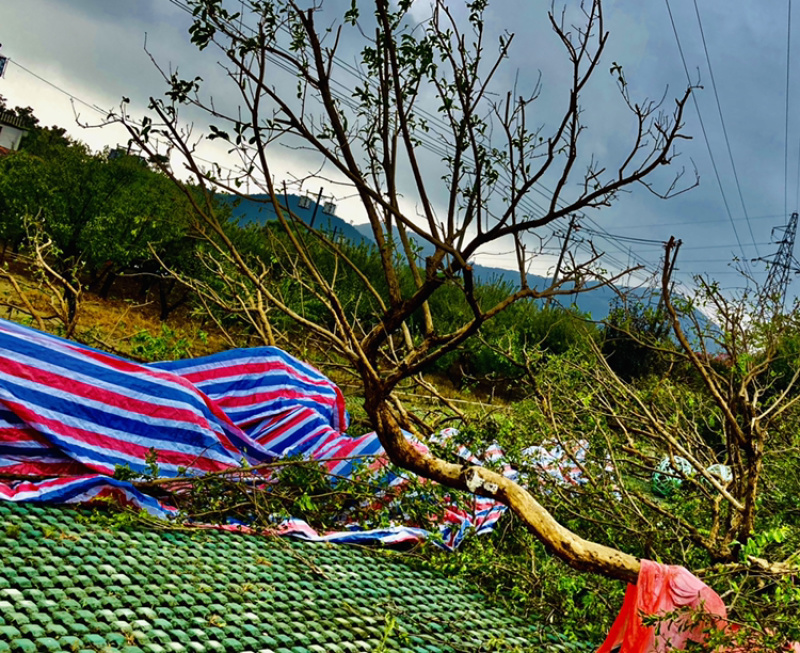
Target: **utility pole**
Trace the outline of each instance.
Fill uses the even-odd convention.
[[[770,257],[758,257],[752,261],[762,261],[768,264],[768,276],[759,298],[759,313],[762,317],[766,317],[767,309],[771,306],[771,317],[775,316],[783,310],[788,289],[790,272],[800,273],[800,265],[794,256],[794,247],[798,223],[798,212],[793,212],[786,226],[773,228],[772,233],[773,240],[777,229],[783,231],[782,236],[776,242],[779,246],[778,251]]]
[[[6,70],[9,59],[8,57],[1,55],[0,56],[0,78],[4,77],[5,71]],[[0,48],[2,48],[2,44],[0,44]]]
[[[318,194],[312,215],[309,225],[310,228],[313,228],[319,207],[319,204],[321,200],[323,192],[323,187],[321,187]]]

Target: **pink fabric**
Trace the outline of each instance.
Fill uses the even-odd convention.
[[[642,559],[637,585],[628,585],[622,608],[605,641],[596,653],[660,653],[683,647],[690,641],[699,642],[704,640],[702,631],[710,625],[724,626],[723,620],[727,617],[724,603],[715,592],[683,567],[663,565]],[[710,616],[706,623],[693,626],[687,625],[687,618],[682,616],[664,619],[656,626],[647,626],[642,623],[642,616],[662,615],[681,608],[702,609]]]
[[[710,588],[683,567],[663,565],[642,559],[637,585],[628,585],[621,610],[602,646],[598,649],[597,653],[663,653],[685,648],[687,642],[703,642],[705,638],[703,631],[712,626],[728,630],[731,634],[738,630],[737,626],[728,626],[726,608],[721,598]],[[681,608],[691,608],[695,614],[662,619],[656,626],[645,626],[641,617],[664,615]],[[724,649],[724,653],[765,653],[763,648],[746,643],[741,645]],[[706,619],[696,620],[693,627],[687,622],[696,615],[696,609],[700,609],[707,615]],[[794,641],[780,650],[800,653],[800,643]]]

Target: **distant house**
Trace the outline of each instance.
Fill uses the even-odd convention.
[[[23,119],[8,111],[0,111],[0,155],[5,155],[18,149],[23,137],[28,130],[23,125]]]
[[[130,147],[117,146],[108,153],[108,160],[111,161],[118,160],[127,157],[135,159],[143,165],[147,165],[147,161],[145,158],[138,154],[131,152]]]
[[[327,200],[319,204],[308,195],[282,194],[279,201],[282,206],[298,218],[310,226],[338,237],[344,238],[355,244],[372,243],[371,230],[363,232],[346,221],[336,216],[337,205],[332,201]],[[268,194],[255,194],[243,197],[219,194],[220,201],[231,206],[233,219],[242,227],[252,224],[261,225],[277,220],[277,215]]]

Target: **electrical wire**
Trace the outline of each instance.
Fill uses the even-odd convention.
[[[694,6],[702,41],[704,51],[711,81],[713,93],[715,98],[723,134],[727,149],[739,198],[741,203],[742,209],[749,231],[751,240],[755,247],[756,256],[760,256],[746,208],[728,134],[724,119],[712,65],[706,40],[697,0],[694,0]]]
[[[798,139],[798,150],[797,171],[796,190],[794,210],[798,210],[800,207],[800,139]]]
[[[625,242],[625,237],[620,237],[610,234],[593,220],[597,228],[592,230],[592,234],[604,240],[630,259],[632,255],[630,248],[623,247],[620,243]],[[361,81],[368,81],[363,72],[339,58],[335,58],[335,64]],[[532,215],[546,215],[547,209],[540,204],[526,198],[520,204],[521,208],[529,210]],[[444,146],[431,138],[423,138],[425,148],[432,152],[441,156],[447,152]],[[439,116],[426,111],[422,111],[429,123],[436,124],[441,128],[446,129],[448,124]],[[102,113],[107,113],[95,105],[91,105],[67,92],[41,77],[37,76],[45,82],[74,99]],[[355,106],[349,94],[337,93],[337,99],[343,102],[352,110]],[[168,0],[174,5],[190,15],[192,10],[184,3],[179,0]],[[622,269],[629,265],[606,253],[606,258]],[[285,62],[275,57],[272,62],[286,72],[292,72]],[[577,241],[577,246],[585,252],[593,253],[591,247],[583,241]],[[640,256],[636,255],[637,263],[648,269],[650,264]],[[534,189],[546,199],[550,200],[553,195],[538,188]],[[334,80],[343,91],[351,90],[345,85]],[[197,157],[201,161],[211,164],[219,165],[213,162]],[[588,216],[580,215],[582,219],[589,220]],[[551,233],[555,234],[555,229],[550,227]],[[231,170],[221,165],[223,169]],[[565,205],[562,200],[561,207]],[[240,19],[240,29],[242,24]]]
[[[9,59],[9,61],[28,74],[69,98],[72,102],[80,104],[93,110],[105,117],[109,117],[109,111],[95,104],[92,104],[70,92],[24,66],[15,60]],[[233,169],[195,154],[192,156],[199,161],[216,167],[232,174],[238,173]],[[132,123],[141,127],[141,123],[131,120]]]
[[[430,126],[438,127],[440,131],[432,130],[446,143],[446,134],[451,126],[438,115],[430,112],[418,106],[415,110],[426,119]],[[332,60],[337,67],[353,77],[357,82],[373,85],[377,85],[358,68],[335,55]],[[331,84],[341,90],[333,93],[337,100],[350,109],[356,108],[352,95],[352,87],[333,79]],[[416,134],[424,148],[440,156],[445,156],[449,153],[441,143],[424,133]],[[545,216],[549,210],[526,195],[519,203],[520,208],[528,210],[533,217]],[[533,188],[549,202],[552,198],[552,192],[541,183]],[[605,253],[606,260],[625,270],[626,264],[616,257]],[[286,72],[291,72],[284,60],[268,56],[271,62],[277,65]],[[191,10],[183,0],[168,0],[175,6],[190,14]],[[577,247],[589,255],[595,255],[589,244],[577,240]],[[610,236],[603,236],[608,242],[628,256],[628,250],[620,247]],[[640,257],[636,264],[649,269],[649,262]],[[557,229],[553,225],[545,225],[553,236]],[[510,185],[510,175],[502,172],[501,176]],[[562,209],[567,204],[562,200],[558,203]],[[247,26],[248,30],[254,34],[253,28]],[[598,226],[598,231],[603,231],[602,227]]]
[[[736,244],[732,244],[716,245],[698,245],[694,246],[684,245],[681,247],[681,251],[696,250],[721,249],[727,248],[734,249],[736,248]],[[762,245],[767,245],[772,244],[768,242],[758,243]]]
[[[604,253],[604,258],[622,270],[629,268],[632,257],[650,276],[656,271],[650,268],[651,264],[640,255],[633,253],[630,247],[625,247],[622,243],[653,244],[662,245],[663,241],[648,239],[639,239],[611,234],[587,215],[579,214],[581,220],[595,225],[595,227],[580,227],[592,235],[602,240],[628,258],[627,262],[620,260],[616,254]],[[87,102],[18,64],[20,68],[74,100],[104,115],[108,115],[108,111]],[[545,216],[548,210],[529,196],[525,196],[520,203],[520,208],[529,211],[532,216]],[[439,141],[422,133],[420,139],[424,148],[440,156],[447,154],[446,147]],[[352,88],[333,79],[340,90],[335,93],[336,98],[351,109],[355,109],[355,103],[351,95]],[[358,69],[336,57],[334,63],[362,82],[370,81]],[[447,128],[447,123],[438,116],[426,111],[420,115],[425,114],[430,124],[436,124],[443,130]],[[548,201],[552,198],[552,193],[544,184],[540,184],[533,189]],[[586,242],[580,239],[575,241],[577,247],[589,255],[594,255],[594,249]],[[292,73],[286,62],[275,56],[270,61],[286,72]],[[169,0],[172,4],[191,14],[191,9],[179,0]],[[201,157],[195,157],[200,161],[214,165],[220,165]],[[548,225],[552,235],[557,235],[555,226]],[[222,169],[236,172],[224,166],[218,166]],[[442,139],[443,134],[433,131]],[[563,199],[560,203],[562,209],[565,204]],[[480,253],[482,257],[492,253]]]
[[[108,111],[86,101],[16,62],[17,66],[27,73],[65,95],[72,101],[86,106],[104,116],[108,116]],[[521,208],[529,210],[532,215],[546,215],[546,208],[526,197],[520,204]],[[448,153],[441,145],[431,138],[427,138],[423,144],[426,149],[441,156]],[[195,155],[195,158],[199,161],[214,165],[235,174],[234,170],[221,165],[216,162]],[[606,254],[605,258],[621,269],[625,268],[626,264],[613,255]],[[589,254],[593,254],[592,248],[586,243],[582,241],[575,241],[578,248]],[[349,96],[337,95],[337,97],[351,109],[355,108],[355,104]],[[594,230],[595,234],[614,244],[614,238],[608,234],[602,233],[598,230]],[[292,72],[281,60],[277,58],[273,62],[288,72]],[[551,196],[537,189],[548,200]],[[644,259],[639,258],[639,264],[647,265]],[[555,236],[555,229],[550,225],[549,227]],[[626,249],[624,253],[631,254]],[[172,0],[173,4],[178,4]]]
[[[789,115],[790,99],[789,95],[790,85],[790,72],[791,68],[790,63],[791,59],[790,55],[791,49],[791,28],[792,0],[788,0],[787,35],[786,62],[786,81],[785,104],[785,137],[784,176],[784,220],[788,222],[789,215],[788,206],[788,173],[789,143],[788,139],[789,131]]]
[[[716,224],[725,220],[716,219],[711,220],[695,220],[679,222],[673,222],[668,225],[670,228],[674,227],[691,225],[712,224]],[[653,225],[645,224],[636,224],[632,225],[626,225],[616,226],[614,230],[626,230],[651,229]],[[783,213],[779,214],[772,214],[756,216],[749,216],[749,221],[764,220],[768,220],[772,221],[778,218],[783,218]],[[736,221],[744,221],[746,218],[735,218]]]
[[[601,235],[609,238],[613,238],[615,241],[624,242],[646,244],[662,246],[666,243],[662,240],[648,239],[624,236],[607,233],[603,233],[589,227],[583,227],[582,231],[592,234]]]
[[[695,93],[692,93],[693,104],[694,104],[703,136],[706,146],[727,214],[745,266],[749,269],[749,262],[745,254],[730,208],[712,150],[705,125]],[[669,0],[665,0],[673,32],[684,69],[686,75],[687,83],[692,86],[691,78],[681,42],[679,36]]]
[[[50,86],[56,90],[69,97],[73,101],[83,105],[105,116],[109,113],[96,105],[91,104],[72,94],[50,81],[35,73],[24,66],[14,59],[9,58],[8,62],[13,64],[25,72],[37,79]]]

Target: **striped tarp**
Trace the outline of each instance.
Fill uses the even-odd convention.
[[[117,465],[128,466],[134,473],[148,472],[147,458],[154,453],[160,476],[171,477],[187,473],[200,474],[268,462],[294,454],[323,462],[330,473],[348,477],[360,457],[375,457],[371,465],[376,471],[388,462],[375,433],[352,438],[345,434],[348,419],[340,389],[317,370],[276,348],[236,349],[201,358],[141,365],[91,348],[0,319],[0,498],[7,500],[74,504],[108,496],[160,516],[169,516],[175,510],[135,489],[131,484],[111,478]],[[488,532],[506,509],[501,504],[477,497],[468,508],[447,506],[438,537],[446,548],[455,548],[469,531]],[[275,528],[278,532],[327,541],[378,541],[389,543],[424,538],[430,534],[406,522],[375,531],[352,524],[341,532],[320,534],[298,520],[288,520]],[[401,488],[405,480],[397,475],[391,484]]]

